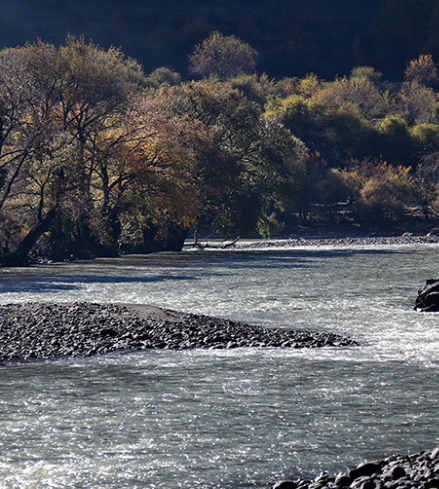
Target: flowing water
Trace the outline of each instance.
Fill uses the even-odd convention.
[[[439,444],[439,382],[439,315],[417,313],[412,310],[418,287],[438,272],[439,246],[432,245],[375,247],[360,246],[229,252],[188,252],[13,269],[0,269],[0,302],[49,301],[82,301],[147,303],[179,310],[225,317],[257,324],[338,332],[356,338],[361,344],[360,348],[303,350],[259,349],[130,352],[96,357],[0,365],[0,488],[35,489],[45,488],[116,489],[124,488],[197,489],[266,488],[282,478],[313,477],[323,470],[337,472],[364,460],[433,448]]]

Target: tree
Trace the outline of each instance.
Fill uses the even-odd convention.
[[[45,118],[45,113],[40,110],[51,103],[47,100],[41,105],[41,99],[23,60],[12,50],[5,50],[0,53],[0,167],[2,171],[2,179],[3,183],[0,196],[0,211],[2,210],[17,180],[24,165],[34,152],[44,146],[51,121]]]
[[[360,165],[358,161],[352,160],[349,165],[342,169],[340,174],[348,204],[350,208],[352,216],[355,221],[360,222],[362,218],[362,209],[363,205],[361,192],[368,178],[367,172],[364,171],[364,165],[368,163],[367,159]]]
[[[0,56],[0,166],[3,184],[0,190],[0,260],[4,263],[15,264],[26,264],[29,253],[41,235],[48,230],[54,219],[63,191],[62,167],[64,158],[61,154],[67,150],[69,143],[61,135],[53,112],[54,102],[50,94],[41,92],[41,81],[34,78],[20,50],[4,50]]]
[[[437,210],[439,191],[439,151],[436,151],[425,154],[421,159],[420,163],[416,169],[414,177],[414,193],[416,201],[421,208],[427,221],[433,207]]]
[[[145,81],[147,86],[155,89],[159,88],[163,85],[171,86],[180,84],[182,80],[180,74],[166,67],[159,67],[147,76]]]
[[[439,75],[437,67],[433,60],[433,56],[429,54],[427,55],[420,55],[416,60],[412,60],[408,65],[405,71],[404,76],[407,81],[412,82],[417,82],[422,84],[428,87],[436,87],[439,81]]]
[[[275,119],[264,117],[259,106],[243,97],[241,93],[218,81],[206,80],[171,88],[164,95],[167,99],[167,105],[172,112],[190,121],[201,123],[211,138],[209,144],[195,144],[197,163],[192,176],[193,185],[198,190],[200,201],[200,212],[197,219],[197,224],[202,227],[209,227],[229,236],[247,234],[255,230],[258,219],[267,211],[272,212],[272,206],[288,201],[291,196],[291,179],[286,157],[300,158],[303,150],[303,145]]]
[[[348,192],[348,198],[351,204],[355,209],[355,216],[360,220],[370,222],[375,225],[381,224],[390,219],[401,219],[407,206],[414,200],[414,182],[410,173],[411,168],[407,167],[390,165],[381,159],[367,159],[360,162],[353,161],[349,168],[343,171],[342,175]]]
[[[379,82],[382,77],[382,73],[369,66],[359,66],[352,69],[350,76],[350,78],[354,80],[357,79],[364,79],[369,81],[375,84]]]
[[[73,255],[95,252],[96,245],[103,254],[101,237],[114,235],[114,229],[102,234],[102,226],[97,218],[92,185],[97,169],[102,161],[100,157],[106,152],[97,150],[99,146],[105,147],[105,137],[113,130],[117,131],[123,123],[123,118],[129,109],[132,98],[144,83],[144,77],[141,67],[135,61],[125,57],[119,49],[112,48],[105,50],[80,38],[68,37],[66,46],[61,46],[58,51],[59,67],[58,76],[61,82],[58,92],[60,122],[72,138],[76,147],[75,170],[77,190],[76,205],[80,212],[75,217],[75,222],[71,229],[73,233],[70,239]],[[106,243],[107,253],[111,255],[117,254],[118,244],[114,241]],[[101,213],[102,222],[112,223],[105,205]],[[116,138],[111,144],[111,148],[122,143],[123,139]],[[37,50],[35,57],[42,56]]]
[[[101,198],[96,203],[102,215],[108,216],[110,236],[113,242],[120,243],[124,251],[140,252],[161,251],[160,247],[172,241],[178,235],[182,236],[194,221],[198,205],[197,195],[190,183],[190,177],[194,161],[194,153],[191,139],[202,138],[199,126],[195,123],[189,124],[185,117],[171,116],[162,99],[148,99],[140,97],[135,100],[125,120],[124,125],[117,133],[109,134],[106,145],[99,145],[99,165],[96,169],[96,178],[94,189]],[[209,144],[206,137],[201,144]],[[118,144],[111,146],[116,139]],[[158,243],[156,237],[163,243]]]
[[[235,36],[224,36],[221,32],[215,31],[200,44],[196,45],[195,49],[190,57],[190,71],[194,74],[200,76],[205,76],[214,75],[221,79],[226,79],[246,74],[252,74],[255,72],[257,51],[248,44],[242,41]]]
[[[69,165],[71,154],[69,144],[62,134],[52,135],[52,141],[48,142],[45,148],[34,153],[32,158],[29,158],[23,168],[17,183],[14,187],[2,211],[7,218],[2,230],[9,238],[6,246],[2,246],[3,263],[9,265],[26,265],[32,252],[41,236],[50,230],[64,201],[68,196],[70,179],[65,170]],[[11,224],[13,229],[20,229],[11,240]]]
[[[438,99],[437,95],[434,90],[425,86],[417,81],[413,81],[409,82],[405,82],[396,96],[395,107],[397,114],[403,117],[409,125],[416,124],[435,122],[436,112],[435,110]]]
[[[404,212],[405,206],[411,202],[413,191],[412,179],[409,175],[410,168],[400,167],[389,167],[383,170],[382,174],[374,176],[367,181],[361,192],[365,204],[370,210],[373,220],[378,222],[393,217],[397,219],[401,218]]]
[[[366,120],[352,104],[340,105],[337,101],[329,103],[325,97],[333,98],[328,94],[319,91],[313,98],[306,99],[298,95],[293,95],[283,100],[271,100],[267,105],[267,114],[278,119],[297,137],[306,144],[312,153],[318,153],[332,167],[344,166],[351,158],[359,158],[366,157],[372,151],[377,151],[376,147],[378,134],[372,123]]]
[[[368,76],[359,76],[358,72],[354,71],[350,78],[345,77],[336,79],[334,82],[328,83],[315,94],[314,99],[329,108],[334,108],[340,110],[349,110],[358,114],[364,117],[368,120],[374,120],[389,111],[390,105],[388,98],[388,94],[382,92],[377,84],[370,79],[374,77],[370,72]]]
[[[132,94],[141,86],[143,76],[139,64],[124,57],[120,51],[113,48],[106,51],[81,39],[69,37],[66,45],[59,48],[39,41],[21,48],[4,50],[0,60],[0,76],[5,81],[1,86],[3,132],[0,137],[0,159],[5,179],[0,198],[0,209],[3,213],[3,225],[14,222],[13,215],[20,214],[23,222],[20,233],[3,248],[3,254],[25,263],[29,253],[40,237],[61,219],[70,219],[67,253],[86,253],[90,251],[91,224],[94,205],[91,187],[97,163],[96,141],[111,128],[119,126]],[[60,196],[69,191],[69,199],[61,203]],[[58,227],[66,228],[66,223],[58,223]],[[99,232],[95,232],[95,239],[99,240]]]
[[[302,159],[292,163],[292,169],[293,181],[296,186],[296,196],[294,204],[294,208],[299,214],[300,218],[304,223],[308,221],[311,214],[316,205],[324,207],[328,214],[331,221],[335,221],[335,214],[333,210],[336,205],[345,199],[345,191],[342,178],[339,171],[330,168],[326,161],[317,153],[311,153]]]
[[[423,124],[419,124],[410,128],[410,133],[413,138],[415,138],[418,143],[420,150],[424,153],[430,153],[435,152],[439,150],[439,124],[425,123]]]
[[[256,75],[241,75],[235,78],[228,79],[231,89],[238,89],[242,94],[245,97],[249,100],[258,103],[262,108],[265,104],[268,97],[274,88],[274,82],[269,79],[267,75],[264,74],[260,76]]]

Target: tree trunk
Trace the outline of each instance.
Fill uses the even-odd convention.
[[[4,257],[2,261],[2,266],[29,266],[29,256],[32,250],[35,246],[39,238],[47,231],[48,231],[56,215],[56,209],[52,209],[48,213],[45,218],[38,222],[27,234],[18,247],[16,251]]]

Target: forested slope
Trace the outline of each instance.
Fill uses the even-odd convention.
[[[259,68],[272,76],[301,76],[312,71],[325,78],[346,74],[355,66],[367,64],[379,69],[391,80],[401,77],[406,61],[424,53],[430,53],[439,58],[438,32],[439,28],[439,4],[433,0],[304,0],[276,0],[269,2],[261,0],[214,0],[207,2],[200,0],[164,0],[160,1],[118,0],[77,0],[73,2],[60,2],[56,0],[22,0],[3,5],[0,20],[0,45],[13,46],[40,39],[60,45],[68,33],[87,36],[104,47],[121,46],[126,54],[134,57],[143,64],[146,72],[163,65],[186,74],[187,58],[194,44],[198,43],[215,29],[227,35],[234,34],[251,44],[259,51]]]
[[[439,18],[439,4],[431,0],[386,0],[368,3],[368,9],[360,9],[357,2],[332,1],[255,3],[218,1],[208,6],[195,0],[178,4],[165,0],[159,5],[128,1],[116,8],[112,2],[86,4],[83,0],[63,6],[49,0],[33,4],[23,0],[3,10],[3,21],[14,27],[0,32],[8,45],[0,54],[0,265],[23,265],[40,258],[59,260],[180,249],[188,232],[198,230],[224,237],[274,235],[285,229],[334,226],[412,229],[433,229],[439,218],[439,74],[435,24]],[[67,28],[82,35],[62,37]],[[26,43],[39,33],[41,40]],[[90,34],[102,44],[87,40]],[[124,45],[123,51],[108,44]]]

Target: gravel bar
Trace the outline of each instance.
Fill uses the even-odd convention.
[[[79,303],[40,303],[6,304],[0,306],[0,362],[17,359],[39,359],[69,356],[87,356],[112,352],[119,350],[168,349],[177,350],[198,348],[215,349],[246,347],[282,347],[287,348],[340,347],[357,346],[354,340],[332,333],[301,331],[279,328],[269,328],[249,325],[224,319],[178,312],[147,305],[123,304],[101,304],[81,302]]]

